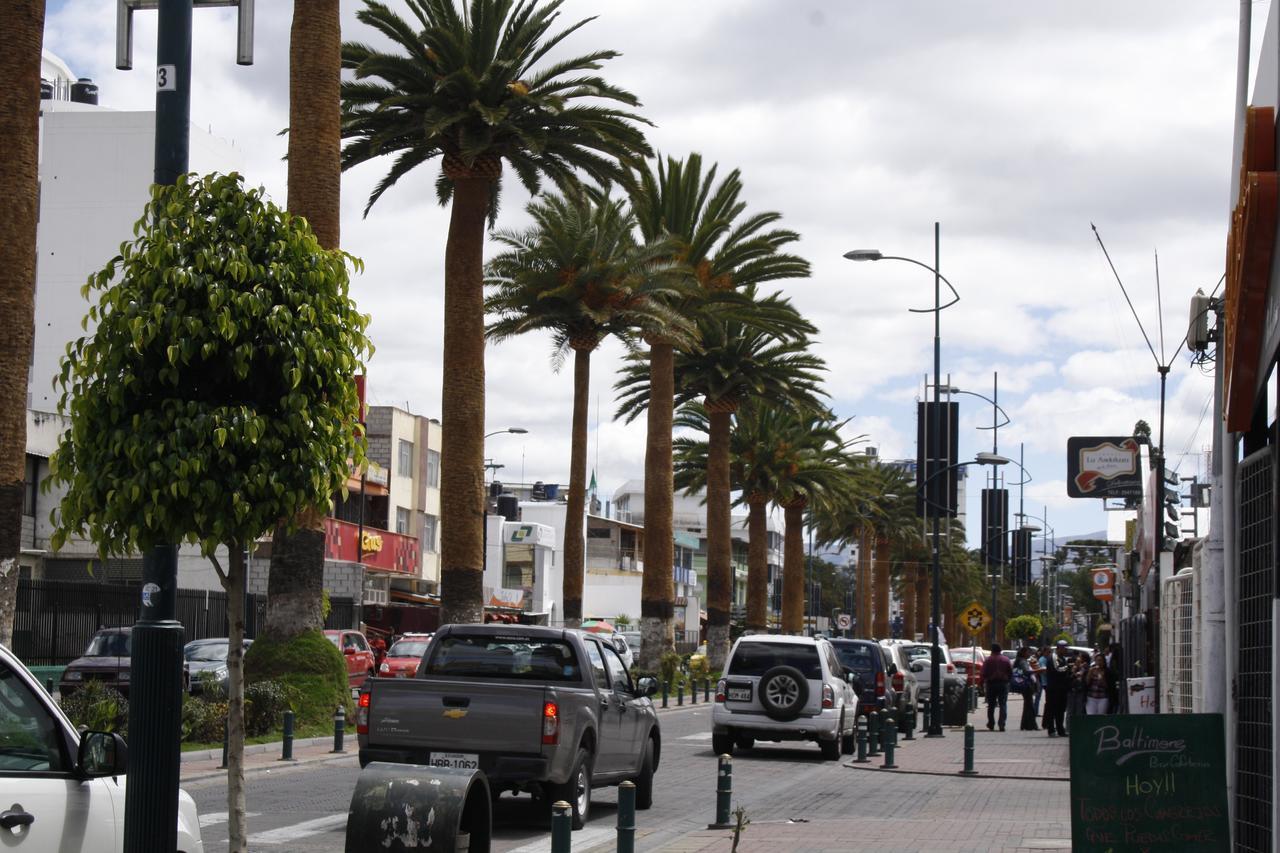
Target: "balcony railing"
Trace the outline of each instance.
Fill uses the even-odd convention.
[[[359,561],[369,569],[404,575],[417,575],[421,562],[419,541],[413,537],[364,526],[363,554],[357,544],[359,526],[327,516],[325,520],[325,558],[355,562]]]

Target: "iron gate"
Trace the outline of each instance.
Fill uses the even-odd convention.
[[[1236,849],[1242,851],[1270,851],[1272,835],[1271,817],[1273,792],[1271,735],[1272,723],[1271,677],[1272,669],[1272,607],[1275,594],[1274,507],[1275,497],[1273,447],[1269,446],[1248,456],[1239,466],[1239,549],[1237,591],[1238,657],[1234,690],[1237,715],[1236,776]]]

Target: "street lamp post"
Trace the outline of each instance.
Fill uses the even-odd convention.
[[[488,557],[487,538],[489,495],[486,489],[484,495],[482,512],[483,518],[482,525],[482,562],[481,569],[482,575],[487,567]],[[491,436],[508,433],[513,434],[528,434],[528,429],[521,427],[511,427],[487,433],[482,437],[482,442]],[[485,470],[492,468],[496,469],[504,466],[485,464]],[[482,472],[482,486],[484,477]]]

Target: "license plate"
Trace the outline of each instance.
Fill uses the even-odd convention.
[[[451,753],[438,752],[430,754],[429,765],[435,767],[443,767],[459,769],[479,769],[478,754]]]
[[[729,686],[727,689],[727,697],[728,701],[748,702],[752,701],[752,689],[750,685],[745,686]]]

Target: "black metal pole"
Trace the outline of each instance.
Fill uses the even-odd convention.
[[[942,737],[941,690],[941,653],[939,638],[941,616],[940,561],[940,526],[939,513],[942,507],[934,507],[932,514],[932,618],[930,721],[926,737]],[[940,294],[940,224],[935,221],[935,304],[934,308],[935,330],[933,345],[934,353],[934,393],[935,411],[940,411],[941,396],[940,385],[940,315],[941,311]],[[945,464],[951,464],[948,458]]]
[[[158,545],[144,554],[140,617],[132,632],[131,697],[129,719],[129,783],[126,789],[124,849],[127,853],[170,853],[176,849],[180,755],[184,629],[175,617],[178,545]],[[154,183],[171,186],[188,170],[192,24],[193,0],[158,0],[158,20],[154,162]]]

